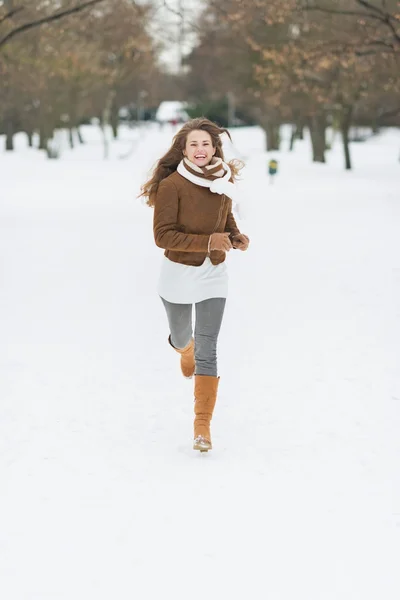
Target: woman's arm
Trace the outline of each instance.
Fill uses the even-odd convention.
[[[225,232],[229,232],[229,238],[231,242],[234,249],[239,249],[243,251],[247,250],[250,241],[248,237],[240,232],[238,228],[234,217],[232,213],[232,201],[230,205],[225,228]]]
[[[225,227],[225,232],[227,232],[231,235],[229,235],[231,242],[235,236],[240,235],[240,231],[237,226],[235,219],[232,212],[232,201],[230,200],[229,210],[228,212],[227,219]]]
[[[210,235],[188,234],[179,231],[178,218],[179,199],[177,190],[174,184],[168,180],[163,180],[160,184],[156,195],[153,225],[154,237],[156,245],[161,248],[171,250],[183,252],[202,252],[207,253]]]

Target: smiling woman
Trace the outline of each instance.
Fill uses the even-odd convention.
[[[239,231],[232,212],[232,199],[236,192],[233,179],[243,165],[238,161],[225,162],[222,147],[221,134],[230,132],[204,118],[198,118],[186,123],[176,135],[168,152],[158,161],[151,179],[142,186],[142,196],[148,197],[148,206],[154,206],[154,236],[156,245],[165,250],[159,281],[158,292],[166,310],[170,330],[169,343],[180,354],[181,371],[185,377],[190,378],[195,375],[194,393],[195,397],[194,449],[204,452],[212,448],[210,430],[210,423],[216,402],[219,379],[217,369],[217,342],[223,316],[228,289],[228,275],[225,263],[226,253],[235,248],[246,251],[250,240]],[[193,339],[192,316],[193,304],[196,312],[195,334]]]

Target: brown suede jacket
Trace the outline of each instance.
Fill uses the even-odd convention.
[[[165,249],[165,256],[174,262],[194,266],[200,266],[208,255],[208,246],[210,235],[215,232],[229,232],[231,237],[240,233],[232,213],[232,200],[226,196],[211,192],[208,188],[197,185],[188,180],[177,172],[174,172],[160,183],[156,194],[153,227],[156,246]],[[222,251],[210,251],[210,261],[215,265],[222,263],[225,259],[226,253]]]

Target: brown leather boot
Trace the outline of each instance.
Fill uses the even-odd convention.
[[[194,374],[195,370],[194,340],[193,337],[187,346],[183,349],[179,349],[174,347],[171,341],[171,336],[169,336],[168,341],[172,348],[181,355],[181,359],[180,364],[182,373],[184,377],[188,378],[192,378]]]
[[[195,375],[195,400],[194,409],[195,413],[194,428],[194,443],[193,448],[202,452],[206,452],[212,448],[210,429],[210,425],[217,397],[217,393],[219,381],[219,377]]]

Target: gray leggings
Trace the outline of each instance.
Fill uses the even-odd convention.
[[[195,342],[195,353],[196,375],[217,376],[217,341],[222,321],[226,300],[225,298],[212,298],[195,304],[196,317],[194,338]],[[171,303],[162,298],[161,299],[166,310],[171,336],[171,340],[172,344],[175,348],[182,349],[186,347],[193,335],[192,324],[192,304],[177,304]]]

